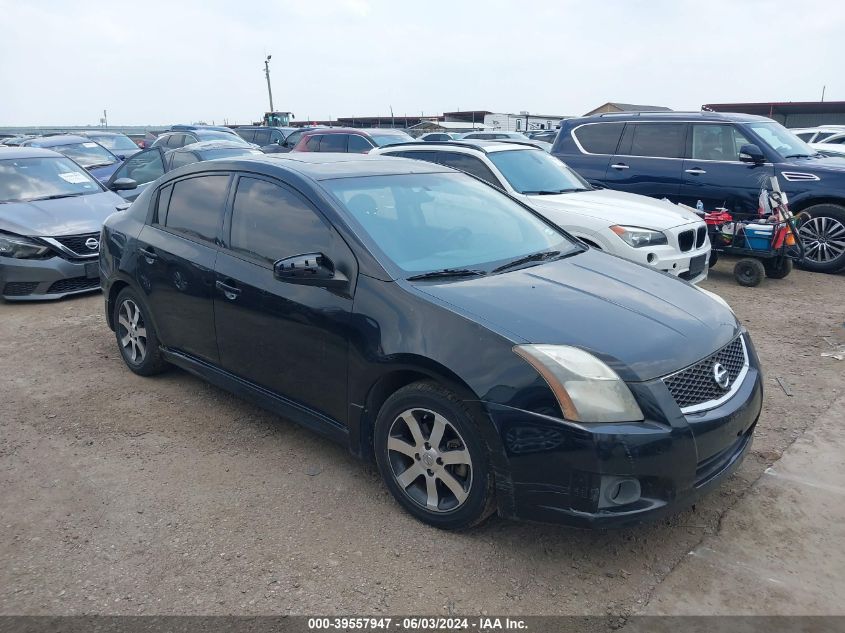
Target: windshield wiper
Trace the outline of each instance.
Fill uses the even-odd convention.
[[[581,188],[566,188],[568,189],[552,190],[544,190],[524,191],[520,192],[524,195],[554,195],[566,193],[580,192],[584,191],[588,191],[591,189]]]
[[[114,160],[113,162],[94,164],[86,166],[86,169],[89,169],[103,167],[109,166],[115,164]]]
[[[77,197],[85,194],[82,193],[66,193],[64,194],[57,194],[46,196],[27,199],[26,202],[48,200],[59,199],[73,197]]]
[[[808,154],[798,153],[800,154],[793,154],[784,156],[784,158],[808,158],[812,156]]]
[[[553,251],[546,251],[530,254],[516,259],[503,265],[493,269],[492,273],[498,273],[525,264],[533,262],[545,261],[551,259],[560,255],[560,251],[555,250]]]
[[[482,270],[472,269],[453,269],[447,268],[445,269],[437,270],[408,277],[407,279],[412,281],[417,280],[421,280],[443,278],[469,276],[481,276],[486,274],[486,272]]]

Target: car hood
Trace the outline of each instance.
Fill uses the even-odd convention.
[[[109,191],[100,193],[60,199],[0,204],[0,231],[7,231],[20,235],[36,237],[41,236],[47,237],[65,235],[73,235],[97,232],[101,229],[104,221],[109,215],[126,206],[126,202],[119,196]]]
[[[818,171],[825,172],[832,172],[838,175],[845,175],[845,157],[834,156],[822,157],[798,158],[785,160],[780,165],[782,169],[786,166],[793,168],[799,168],[814,173]],[[841,152],[845,147],[841,145],[837,146]],[[784,169],[784,171],[790,171],[790,169]]]
[[[739,326],[731,310],[689,283],[594,249],[568,258],[507,273],[456,281],[415,284],[416,290],[444,302],[457,312],[482,323],[515,343],[556,344],[575,346],[589,351],[602,359],[627,381],[644,381],[669,374],[699,361],[724,346],[737,334]]]
[[[539,195],[525,196],[529,204],[540,212],[561,212],[590,217],[606,222],[608,226],[616,224],[659,230],[664,230],[702,220],[692,211],[665,200],[659,200],[640,195],[606,189],[568,193],[554,195]]]

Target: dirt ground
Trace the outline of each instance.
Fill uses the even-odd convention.
[[[750,485],[845,392],[845,363],[819,354],[845,347],[845,277],[796,272],[784,281],[766,281],[756,289],[739,288],[730,275],[732,261],[721,261],[703,286],[727,298],[751,333],[766,372],[766,398],[753,449],[738,473],[694,508],[657,524],[621,531],[595,532],[494,520],[469,533],[444,533],[415,522],[390,498],[373,467],[354,460],[344,449],[176,369],[153,379],[138,378],[123,366],[98,294],[49,304],[0,304],[0,404],[0,614],[513,614],[627,614],[642,611],[659,585],[688,552],[719,532],[721,516],[748,492]]]

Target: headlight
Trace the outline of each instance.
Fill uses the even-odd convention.
[[[669,244],[666,235],[662,232],[643,228],[614,225],[609,228],[628,244],[634,248],[638,248]]]
[[[564,419],[580,422],[595,423],[639,421],[645,417],[625,382],[609,367],[593,355],[574,347],[554,345],[522,345],[513,347],[514,352],[523,358],[537,370],[553,391],[561,408]]]
[[[0,256],[22,259],[39,257],[48,251],[48,247],[27,238],[10,234],[0,233]]]

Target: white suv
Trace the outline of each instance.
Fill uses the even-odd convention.
[[[442,164],[471,174],[506,192],[527,204],[548,219],[589,244],[602,250],[697,283],[706,278],[711,247],[705,223],[689,208],[639,195],[593,187],[556,158],[532,146],[498,141],[462,141],[445,143],[409,143],[374,149],[371,153],[422,160]]]

